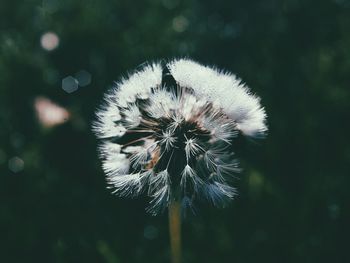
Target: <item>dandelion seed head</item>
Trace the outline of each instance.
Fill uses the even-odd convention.
[[[248,88],[232,74],[199,64],[189,59],[180,59],[164,63],[148,64],[120,81],[105,95],[103,105],[96,111],[96,119],[93,124],[93,130],[101,142],[99,152],[108,182],[116,195],[134,197],[144,193],[151,197],[150,205],[147,210],[155,214],[166,208],[173,199],[179,200],[188,207],[189,203],[204,197],[214,205],[221,206],[236,195],[236,190],[231,185],[231,179],[240,171],[237,160],[233,156],[231,144],[238,134],[253,137],[263,135],[267,129],[265,123],[266,115],[258,97],[252,94]]]

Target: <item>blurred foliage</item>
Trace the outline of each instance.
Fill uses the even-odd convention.
[[[213,64],[236,73],[260,96],[269,116],[269,134],[266,140],[245,143],[240,156],[244,170],[236,184],[241,195],[226,209],[217,209],[207,206],[199,208],[196,216],[189,215],[184,222],[184,262],[350,262],[348,253],[350,184],[349,170],[350,158],[349,124],[350,100],[350,0],[258,0],[244,1],[152,0],[138,1],[56,0],[0,1],[0,262],[169,262],[167,215],[153,217],[145,213],[147,198],[132,200],[117,198],[109,193],[96,153],[96,142],[89,129],[95,108],[101,100],[103,92],[128,71],[147,60],[187,56],[204,63]],[[66,108],[72,114],[68,122],[51,128],[43,128],[35,114],[34,103],[37,96],[43,96]],[[62,79],[81,70],[89,72],[92,78],[91,83],[70,94],[62,90]],[[43,49],[40,40],[45,32],[52,32],[59,37],[59,46],[51,51]]]

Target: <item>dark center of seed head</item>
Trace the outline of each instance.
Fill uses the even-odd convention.
[[[183,121],[177,125],[172,134],[171,137],[175,139],[174,143],[170,149],[166,149],[165,145],[161,146],[161,157],[156,165],[156,169],[158,172],[167,169],[169,174],[172,187],[178,187],[180,183],[181,179],[181,175],[186,165],[188,164],[195,169],[196,163],[196,156],[192,156],[189,160],[186,157],[186,153],[185,149],[187,141],[191,139],[195,139],[198,144],[205,149],[205,144],[210,140],[209,132],[199,128],[196,122],[191,122]],[[162,133],[167,131],[169,126],[173,120],[163,120],[162,122],[163,124],[161,129]],[[161,140],[163,134],[159,134],[158,140]]]

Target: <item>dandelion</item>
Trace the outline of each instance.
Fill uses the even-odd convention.
[[[202,65],[188,59],[181,59],[163,63],[149,64],[117,83],[115,87],[105,95],[104,103],[96,113],[96,120],[93,125],[94,132],[101,141],[100,154],[108,181],[115,193],[121,196],[136,196],[144,192],[151,198],[150,205],[147,210],[155,215],[169,206],[171,230],[175,237],[179,227],[174,224],[174,215],[179,215],[181,204],[191,205],[200,198],[204,198],[216,206],[222,206],[236,196],[236,189],[231,185],[233,176],[239,172],[238,162],[233,156],[231,144],[238,134],[250,137],[262,137],[267,130],[265,123],[266,115],[258,97],[254,95],[235,75]]]

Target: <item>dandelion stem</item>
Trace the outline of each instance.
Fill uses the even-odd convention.
[[[174,200],[170,203],[169,208],[169,229],[170,239],[171,249],[172,263],[181,263],[181,209],[180,202],[175,200]]]

